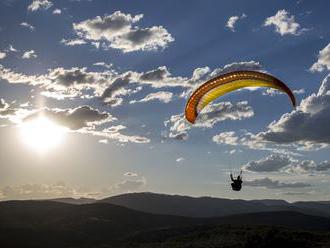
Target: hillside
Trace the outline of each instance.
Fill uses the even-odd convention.
[[[77,205],[48,201],[11,201],[0,203],[0,247],[101,247],[139,247],[140,244],[149,245],[160,242],[169,245],[163,247],[181,247],[179,246],[170,246],[167,242],[172,241],[176,244],[182,243],[186,236],[192,235],[198,244],[200,241],[198,237],[203,237],[205,243],[209,231],[210,239],[206,242],[211,242],[216,237],[225,235],[229,238],[222,242],[233,241],[237,237],[237,233],[248,228],[249,232],[245,231],[238,235],[243,235],[239,240],[243,239],[248,242],[248,236],[261,232],[266,228],[270,227],[280,230],[285,227],[290,235],[294,235],[295,230],[304,230],[312,235],[317,235],[310,231],[322,231],[321,240],[328,240],[328,234],[323,232],[330,231],[330,220],[327,218],[307,215],[295,212],[270,212],[236,215],[219,218],[193,218],[165,215],[159,215],[141,212],[107,203],[101,203]]]
[[[235,200],[219,198],[205,197],[193,197],[176,195],[172,195],[149,193],[132,193],[128,194],[123,194],[107,198],[100,201],[126,207],[129,208],[140,211],[157,214],[164,214],[191,217],[218,217],[246,213],[268,212],[275,211],[293,211],[326,217],[330,217],[330,203],[323,202],[297,203],[291,204],[282,200],[254,200],[250,201],[242,200]]]

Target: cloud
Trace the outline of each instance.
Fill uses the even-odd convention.
[[[67,46],[73,46],[87,44],[87,42],[85,40],[81,39],[75,39],[69,40],[67,39],[63,39],[59,42]]]
[[[131,75],[132,74],[128,73],[126,74],[116,78],[103,92],[101,96],[101,97],[103,100],[110,99],[119,91],[129,84]]]
[[[275,15],[267,18],[264,23],[264,26],[273,26],[275,27],[275,31],[281,35],[281,36],[288,35],[300,35],[305,29],[300,29],[300,24],[295,21],[295,19],[294,15],[289,16],[291,15],[284,9],[278,11]]]
[[[30,30],[30,31],[34,31],[35,29],[35,27],[30,24],[26,22],[22,22],[21,24],[20,22],[20,26],[24,27]]]
[[[13,47],[14,46],[10,44],[9,47],[8,51],[9,50],[11,52],[18,52],[18,50]]]
[[[128,172],[124,173],[124,176],[131,177],[136,177],[139,175],[137,173],[131,172]]]
[[[53,5],[53,3],[51,1],[47,0],[33,0],[31,4],[28,6],[28,10],[33,12],[38,10],[41,9],[46,10],[52,7]]]
[[[266,95],[273,96],[280,95],[284,95],[286,94],[281,91],[271,88],[268,88],[261,94]],[[292,91],[294,95],[300,95],[305,93],[305,89],[301,88],[301,89],[294,90]]]
[[[143,50],[156,50],[159,48],[165,48],[170,42],[174,41],[173,37],[169,34],[167,30],[161,26],[155,26],[148,28],[141,28],[137,26],[133,26],[133,24],[139,21],[143,18],[143,14],[134,16],[117,11],[112,14],[102,17],[98,16],[92,19],[88,19],[78,23],[73,23],[73,29],[80,37],[90,41],[102,41],[105,48],[109,48],[109,47],[122,50],[124,53],[129,52]]]
[[[303,100],[297,108],[290,113],[285,114],[277,121],[272,122],[268,127],[267,130],[256,135],[257,139],[270,142],[281,144],[299,143],[307,147],[316,144],[323,145],[321,144],[328,145],[330,142],[330,128],[329,130],[330,122],[330,74],[322,82],[322,83],[317,94],[314,93]]]
[[[292,160],[291,158],[285,155],[275,154],[273,154],[265,158],[259,160],[253,161],[248,162],[243,168],[245,170],[257,172],[269,172],[278,171],[291,164]]]
[[[46,108],[35,111],[25,117],[23,121],[27,121],[40,117],[38,116],[43,116],[55,122],[60,125],[68,128],[72,130],[78,130],[84,128],[94,129],[98,125],[116,120],[116,119],[108,113],[104,112],[100,112],[97,110],[85,105],[86,106],[81,106],[76,108],[70,109],[50,109]]]
[[[181,164],[182,163],[183,163],[185,159],[182,157],[180,157],[176,159],[176,162]]]
[[[311,66],[310,71],[315,72],[321,72],[325,70],[330,70],[330,42],[329,44],[320,51],[319,50],[318,58],[317,62],[316,62]]]
[[[4,59],[6,57],[6,53],[1,51],[0,52],[0,59]]]
[[[97,66],[106,67],[104,68],[109,69],[113,67],[113,64],[112,63],[108,64],[107,64],[104,62],[97,62],[92,65]]]
[[[212,141],[218,144],[222,144],[237,145],[238,143],[238,138],[239,137],[235,136],[235,132],[231,131],[227,132],[223,132],[217,135],[213,136]]]
[[[188,137],[188,131],[192,128],[210,128],[214,127],[217,123],[228,120],[240,120],[252,117],[254,114],[252,107],[245,101],[241,102],[234,103],[228,102],[212,103],[205,107],[199,115],[194,125],[192,125],[185,120],[184,114],[174,115],[164,122],[164,126],[169,127],[169,137],[174,138],[180,140],[186,140]]]
[[[164,27],[160,26],[155,26],[150,28],[137,28],[130,30],[130,31],[119,36],[116,36],[110,44],[110,47],[121,50],[125,53],[130,52],[141,50],[142,51],[149,51],[156,50],[159,48],[166,48],[170,42],[174,42],[174,39],[168,31]]]
[[[330,161],[324,161],[317,163],[312,160],[298,160],[285,154],[272,154],[268,156],[259,160],[253,160],[242,166],[243,170],[254,172],[281,172],[298,174],[311,173],[320,173],[328,171],[330,168]]]
[[[266,178],[251,180],[253,181],[244,181],[244,186],[257,187],[262,187],[270,189],[292,188],[302,188],[311,187],[311,184],[306,183],[302,182],[291,182],[285,183],[287,182],[281,182],[277,180],[273,180],[267,177],[264,177]]]
[[[72,197],[76,198],[85,197],[96,197],[100,196],[99,193],[80,188],[75,188],[68,185],[63,182],[58,182],[53,184],[34,184],[30,183],[26,184],[16,185],[2,187],[0,190],[0,196],[1,200],[18,200],[41,199],[46,199],[68,197]]]
[[[112,126],[104,129],[100,131],[93,130],[89,130],[85,133],[89,133],[95,136],[103,137],[103,138],[116,141],[120,143],[138,143],[142,144],[149,143],[151,139],[142,136],[134,135],[126,135],[121,133],[122,130],[126,129],[126,126],[120,125],[116,125],[118,126]]]
[[[22,56],[23,59],[29,59],[36,58],[37,56],[37,55],[34,50],[32,50],[24,52],[24,54]]]
[[[55,11],[54,9],[52,13],[55,15],[61,15],[62,13],[61,9],[55,9]]]
[[[147,183],[146,179],[143,177],[144,178],[133,180],[125,180],[114,185],[104,190],[105,193],[112,193],[112,194],[136,192],[137,191],[144,187]]]
[[[134,100],[130,101],[131,104],[135,103],[139,103],[153,101],[159,101],[164,103],[168,103],[172,101],[173,97],[173,93],[172,92],[160,91],[159,92],[151,93],[146,96],[142,99],[138,100]]]
[[[230,29],[233,32],[235,32],[235,25],[237,22],[239,20],[247,17],[247,15],[243,13],[241,16],[232,16],[227,20],[226,27]]]

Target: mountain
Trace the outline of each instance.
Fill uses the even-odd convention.
[[[162,214],[191,217],[218,217],[246,213],[266,212],[275,211],[294,211],[309,214],[327,217],[330,217],[330,203],[301,204],[291,204],[282,200],[254,200],[250,201],[225,199],[208,197],[193,197],[150,193],[129,193],[106,198],[99,202],[109,203],[140,211],[157,214]]]
[[[82,204],[86,204],[95,203],[97,200],[90,198],[77,198],[79,199],[75,198],[57,198],[53,199],[47,199],[47,201],[52,201],[64,203],[80,205]]]
[[[177,242],[183,244],[185,237],[191,235],[200,242],[222,243],[228,241],[235,242],[250,242],[247,234],[256,235],[261,232],[265,235],[270,235],[266,230],[287,230],[285,235],[298,235],[296,229],[306,230],[313,238],[316,234],[312,230],[324,231],[318,240],[325,240],[330,242],[327,231],[330,231],[330,220],[327,218],[286,211],[243,214],[216,218],[194,218],[146,213],[107,203],[96,203],[76,205],[51,201],[9,201],[0,203],[0,247],[112,247],[158,247],[153,242],[164,242],[169,245],[162,247],[206,247],[204,246],[171,246]],[[214,236],[207,238],[207,232]],[[218,240],[221,235],[226,240]],[[145,246],[146,242],[150,246]]]

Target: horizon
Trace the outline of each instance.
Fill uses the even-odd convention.
[[[134,2],[130,1],[86,0],[31,0],[27,1],[5,0],[0,2],[0,201],[29,199],[80,198],[102,199],[127,193],[162,192],[158,194],[250,200],[321,201],[330,201],[330,36],[328,8],[330,3],[325,0],[317,2],[305,1],[247,2],[243,0],[231,1],[154,1]],[[279,91],[263,87],[241,89],[220,97],[203,109],[195,124],[189,123],[184,116],[185,106],[193,91],[205,82],[225,72],[247,70],[267,73],[283,81],[292,91],[297,101],[297,107],[293,108],[288,96]],[[243,169],[243,189],[239,192],[232,192],[229,173],[238,174]]]

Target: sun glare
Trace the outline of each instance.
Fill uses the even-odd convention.
[[[21,125],[20,129],[22,137],[22,141],[30,148],[39,153],[44,153],[54,148],[62,143],[65,134],[67,129],[63,127],[56,124],[48,119],[44,117],[38,117],[38,118],[25,122]]]

